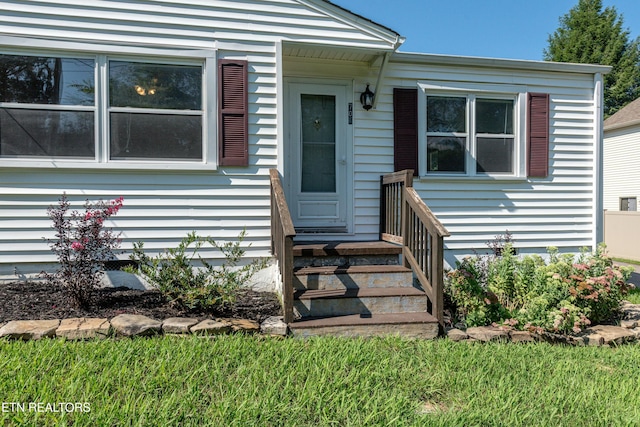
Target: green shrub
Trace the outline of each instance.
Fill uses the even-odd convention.
[[[176,248],[169,249],[154,258],[145,254],[142,241],[134,244],[134,250],[130,258],[137,263],[137,267],[126,267],[127,272],[140,274],[173,303],[192,309],[209,310],[233,303],[240,287],[248,281],[255,273],[266,265],[266,260],[256,260],[243,266],[237,266],[245,252],[240,246],[246,235],[243,230],[236,241],[219,244],[211,237],[199,237],[195,231],[187,235]],[[213,266],[197,254],[205,243],[223,252],[226,261],[219,266]],[[203,267],[194,267],[193,262],[196,258]]]
[[[520,329],[539,330],[567,333],[578,333],[583,327],[610,319],[618,310],[622,299],[628,289],[626,282],[632,270],[626,267],[614,267],[611,259],[606,254],[604,245],[599,246],[594,253],[583,252],[577,257],[571,254],[559,254],[555,248],[550,248],[548,262],[536,255],[516,257],[510,239],[502,245],[491,244],[493,255],[478,255],[458,261],[456,269],[448,273],[445,282],[445,293],[453,305],[455,320],[463,322],[467,326],[478,326],[499,323]]]

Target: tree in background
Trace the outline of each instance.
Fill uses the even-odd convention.
[[[605,118],[613,114],[640,95],[640,45],[638,39],[629,41],[629,29],[623,28],[623,16],[618,14],[614,6],[602,8],[602,0],[579,0],[578,4],[560,19],[560,26],[548,39],[548,47],[544,51],[544,59],[548,61],[601,64],[613,66],[612,71],[604,76],[604,114]]]

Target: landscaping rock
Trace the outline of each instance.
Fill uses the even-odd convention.
[[[534,334],[541,340],[553,344],[576,345],[576,341],[571,337],[567,335],[560,334],[556,334],[549,332],[545,331],[539,334]]]
[[[105,338],[109,335],[110,325],[108,319],[104,318],[71,318],[67,319],[63,319],[56,331],[56,336],[65,338],[70,340],[98,338]]]
[[[626,320],[634,320],[640,322],[640,304],[633,304],[627,301],[624,301],[621,306],[622,318]]]
[[[246,319],[218,319],[227,322],[231,324],[233,332],[237,332],[251,334],[258,333],[260,330],[260,325],[256,322],[252,320]]]
[[[157,334],[161,333],[162,322],[153,319],[146,316],[130,314],[121,314],[111,320],[111,325],[115,330],[118,335],[125,336],[144,336]]]
[[[511,341],[515,343],[526,342],[536,342],[537,340],[530,332],[526,331],[521,331],[513,330],[515,331],[510,331],[509,335],[511,339]]]
[[[165,321],[162,324],[162,329],[164,333],[181,334],[186,334],[190,332],[190,328],[199,323],[197,319],[190,318],[174,317],[163,320]]]
[[[288,332],[288,326],[284,321],[282,316],[271,316],[264,320],[260,326],[260,329],[262,333],[267,335],[286,336]]]
[[[586,346],[588,345],[588,341],[584,335],[579,335],[581,336],[569,336],[568,338],[571,344],[577,346]]]
[[[447,335],[449,339],[455,342],[463,341],[464,340],[468,339],[468,334],[463,331],[459,329],[455,328],[448,331],[447,330]]]
[[[46,337],[55,337],[55,333],[60,323],[60,320],[25,320],[11,321],[4,325],[0,330],[0,337],[6,337],[11,339],[36,340]]]
[[[610,345],[618,345],[629,342],[635,341],[636,337],[635,333],[627,329],[621,327],[608,325],[597,325],[587,329],[586,332],[589,334],[593,333],[602,336],[604,340],[604,344]]]
[[[620,327],[628,329],[632,329],[638,327],[639,325],[639,321],[637,320],[621,320],[620,323]]]
[[[228,333],[232,331],[232,326],[230,322],[207,319],[199,323],[191,328],[191,332],[195,334],[204,335],[216,335]]]
[[[604,339],[601,335],[594,333],[588,333],[585,335],[583,335],[584,340],[586,345],[591,346],[603,346],[604,344]]]
[[[509,341],[509,335],[508,331],[488,326],[483,326],[481,327],[472,327],[467,329],[466,333],[469,337],[483,342],[496,341]]]

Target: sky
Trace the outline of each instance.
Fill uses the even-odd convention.
[[[394,30],[407,39],[398,51],[531,60],[542,60],[549,36],[559,27],[559,19],[577,4],[579,0],[331,0],[336,4]],[[603,7],[614,6],[623,19],[623,27],[630,31],[630,40],[640,36],[640,0],[603,0]]]

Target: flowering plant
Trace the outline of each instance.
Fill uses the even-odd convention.
[[[102,200],[94,203],[87,200],[84,205],[85,212],[81,213],[75,210],[70,211],[70,204],[65,193],[63,194],[57,205],[48,207],[47,214],[53,222],[53,227],[56,231],[55,239],[47,239],[52,251],[56,256],[60,265],[55,273],[44,272],[40,274],[52,284],[59,285],[66,291],[72,305],[79,306],[86,306],[90,303],[94,288],[98,287],[102,278],[104,262],[115,259],[114,250],[118,248],[121,243],[120,234],[115,234],[109,229],[104,227],[104,221],[117,213],[124,203],[122,197],[106,202]]]
[[[577,257],[571,254],[558,255],[556,248],[549,248],[548,262],[538,255],[515,256],[513,245],[509,242],[503,245],[499,254],[466,258],[456,264],[458,268],[448,273],[445,282],[445,294],[453,306],[456,319],[471,327],[495,323],[518,329],[567,333],[578,333],[585,327],[608,320],[615,315],[628,288],[627,281],[631,271],[627,268],[614,266],[611,258],[606,255],[604,245],[599,245],[593,253],[584,251]]]

